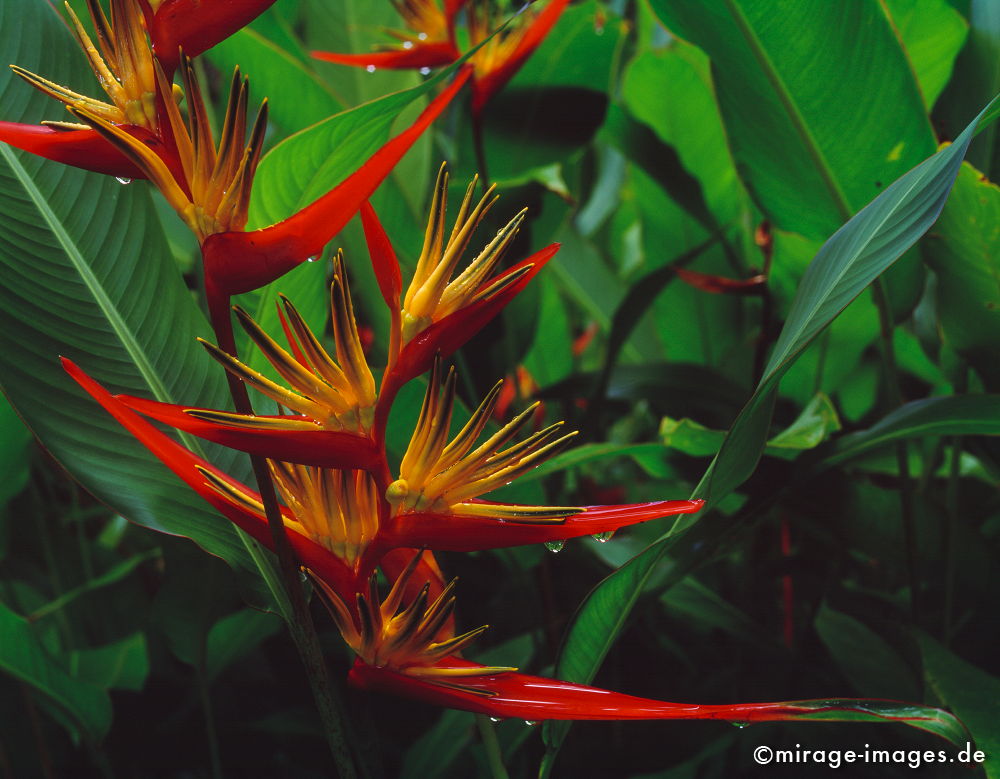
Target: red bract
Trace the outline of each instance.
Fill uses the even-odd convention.
[[[178,53],[181,49],[189,56],[193,57],[207,50],[248,24],[272,5],[275,0],[146,0],[145,15],[154,53],[167,71],[172,72],[179,64]]]
[[[469,78],[468,70],[459,71],[453,82],[427,106],[411,126],[390,140],[338,186],[292,216],[272,226],[250,232],[234,231],[220,232],[207,236],[202,245],[206,275],[218,289],[229,295],[235,295],[261,287],[278,278],[310,257],[319,254],[327,243],[359,209],[419,137],[442,112]]]
[[[428,69],[455,62],[462,55],[455,43],[455,26],[458,11],[464,7],[471,53],[469,61],[474,66],[472,110],[477,117],[491,98],[508,83],[549,33],[568,4],[570,0],[550,0],[541,11],[535,11],[533,6],[510,21],[507,27],[501,27],[503,20],[494,13],[486,2],[475,0],[468,2],[446,2],[443,9],[431,1],[417,4],[419,9],[399,7],[411,32],[392,32],[392,36],[402,41],[401,45],[366,54],[353,54],[317,51],[312,53],[317,59],[355,67],[401,69]]]
[[[51,126],[0,122],[0,141],[40,157],[82,169],[126,179],[145,178],[145,173],[93,129],[56,129]],[[141,128],[129,126],[126,130],[150,145],[159,142]]]
[[[348,675],[349,682],[355,687],[500,718],[518,718],[531,721],[552,720],[719,720],[742,724],[789,720],[823,720],[903,722],[943,735],[947,732],[960,732],[964,729],[953,716],[941,710],[882,700],[815,700],[707,705],[666,702],[632,696],[592,687],[507,671],[501,672],[452,656],[439,661],[433,668],[441,675],[428,674],[427,669],[419,676],[370,665],[358,658]],[[438,683],[435,679],[454,680],[451,684]]]

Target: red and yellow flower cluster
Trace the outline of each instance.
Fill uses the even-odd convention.
[[[492,189],[479,199],[470,183],[448,230],[448,173],[443,166],[437,176],[421,254],[406,288],[395,252],[367,199],[420,134],[434,121],[471,76],[476,110],[505,82],[551,29],[567,1],[551,0],[490,39],[495,20],[474,2],[409,0],[397,4],[414,33],[400,34],[401,50],[373,55],[331,56],[335,61],[391,67],[439,65],[457,60],[456,19],[465,15],[474,68],[461,71],[409,127],[390,141],[337,187],[285,221],[260,230],[245,231],[249,197],[266,130],[266,103],[250,122],[247,80],[236,70],[218,143],[213,136],[201,88],[190,59],[253,19],[274,0],[111,0],[109,18],[96,0],[87,0],[97,43],[70,10],[71,25],[110,102],[89,98],[16,67],[25,80],[64,103],[75,121],[29,126],[0,122],[0,140],[53,160],[113,175],[151,180],[198,238],[203,254],[206,295],[219,344],[203,343],[238,388],[251,387],[278,405],[275,415],[257,415],[234,393],[237,410],[198,408],[112,394],[67,359],[64,367],[86,392],[219,513],[266,546],[273,546],[264,497],[163,433],[150,419],[258,457],[281,498],[280,517],[290,547],[318,587],[344,640],[358,657],[348,679],[355,685],[500,717],[539,719],[716,718],[742,722],[799,717],[831,719],[857,711],[836,701],[701,706],[660,702],[517,673],[514,668],[478,665],[459,655],[485,627],[458,634],[454,627],[455,585],[445,581],[433,552],[481,550],[609,533],[625,526],[700,509],[701,501],[676,500],[613,506],[525,506],[482,498],[560,451],[573,438],[558,423],[523,435],[535,408],[531,406],[498,428],[492,420],[503,382],[494,387],[467,419],[455,419],[456,373],[447,360],[522,291],[559,248],[553,244],[508,267],[504,259],[526,215],[518,212],[468,263],[463,260],[483,219],[497,201]],[[292,302],[282,297],[279,310],[287,344],[279,344],[239,307],[235,318],[284,383],[279,383],[248,366],[235,351],[230,296],[263,287],[320,250],[360,210],[374,272],[391,321],[386,364],[377,382],[359,337],[345,259],[336,255],[330,287],[332,350],[307,326]],[[390,463],[385,442],[390,411],[401,387],[429,372],[424,402],[402,461]],[[379,575],[388,583],[385,598],[380,593]]]

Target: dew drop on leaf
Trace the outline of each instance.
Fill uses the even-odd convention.
[[[605,543],[609,541],[614,537],[615,531],[612,530],[601,533],[593,534],[592,537],[600,543]]]
[[[376,67],[374,64],[370,64],[365,67],[365,69],[368,73],[372,73],[376,72]]]
[[[431,70],[430,68],[425,66],[420,68],[419,71],[420,74],[425,76],[430,74]]]
[[[556,553],[561,552],[565,545],[565,540],[556,540],[554,541],[548,541],[544,542],[545,547],[552,553]]]
[[[132,179],[131,178],[123,177],[116,177],[116,179],[120,184],[125,185],[132,183]]]

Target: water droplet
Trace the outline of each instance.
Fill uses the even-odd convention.
[[[414,45],[412,41],[404,41],[402,45],[402,48],[407,50],[412,49]]]
[[[524,720],[524,724],[529,727],[537,726],[538,722],[539,721]]]
[[[418,39],[422,41],[426,40],[428,36],[425,32],[421,32],[417,35]]]
[[[593,538],[600,543],[605,543],[609,541],[614,537],[615,531],[612,530],[601,533],[593,534]]]
[[[132,179],[131,178],[123,177],[116,177],[116,179],[120,184],[125,185],[132,183]]]
[[[299,574],[300,580],[303,584],[304,583],[308,582],[309,578],[305,571],[300,569]]]
[[[489,718],[491,722],[495,724],[499,723],[503,721],[501,717],[494,717],[492,716]]]
[[[373,64],[368,64],[365,69],[368,73],[372,73],[376,72],[376,66]]]
[[[418,72],[422,75],[429,75],[431,72],[431,68],[427,67],[421,67]]]
[[[308,263],[309,262],[315,262],[319,259],[319,255],[315,255],[307,258]]]
[[[552,553],[556,553],[561,552],[565,545],[565,540],[555,540],[553,541],[548,541],[544,542],[545,547]]]
[[[746,728],[750,723],[743,721],[735,721],[730,723],[735,727],[741,729]]]

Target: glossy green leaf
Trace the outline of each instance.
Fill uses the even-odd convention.
[[[868,285],[929,229],[943,207],[972,137],[985,118],[1000,102],[996,98],[966,129],[956,141],[902,176],[832,236],[822,247],[805,274],[757,389],[730,429],[722,448],[695,493],[716,501],[741,484],[753,471],[766,436],[778,384],[788,368],[811,341]]]
[[[912,72],[880,4],[872,0],[839,5],[817,0],[787,4],[778,14],[767,0],[727,0],[715,4],[694,0],[652,0],[653,10],[672,32],[702,48],[710,57],[717,97],[736,163],[753,197],[777,227],[824,239],[883,188],[933,151],[933,137]]]
[[[57,358],[66,355],[112,390],[194,405],[226,407],[228,394],[224,377],[194,338],[212,333],[173,264],[144,183],[124,187],[113,179],[51,163],[0,145],[0,266],[0,371],[4,392],[46,448],[85,487],[131,520],[163,532],[186,536],[240,570],[256,571],[259,550],[240,538],[235,529],[186,488],[64,373]],[[59,54],[74,47],[65,25],[48,5],[0,2],[0,48],[12,60],[63,83],[76,84],[78,71]],[[0,74],[0,99],[5,119],[32,121],[60,115],[50,100],[4,70]],[[243,477],[246,466],[231,453],[209,448],[220,465]]]
[[[945,0],[925,0],[918,4],[902,0],[886,0],[886,6],[894,27],[902,42],[919,84],[926,108],[930,110],[951,76],[954,62],[968,35],[968,25],[959,12]]]
[[[303,129],[340,111],[345,107],[318,77],[291,54],[253,30],[243,29],[211,48],[206,56],[227,78],[238,65],[242,74],[249,77],[251,88],[250,107],[256,106],[264,98],[268,98],[269,118],[285,136]]]
[[[23,681],[54,703],[71,722],[92,741],[97,741],[106,733],[111,723],[112,712],[110,702],[105,691],[96,685],[72,677],[49,653],[27,621],[0,603],[0,634],[4,635],[0,647],[0,669]]]
[[[820,392],[803,410],[792,424],[769,440],[764,452],[774,456],[788,456],[800,451],[816,448],[833,432],[841,428],[836,410],[828,397]],[[690,419],[675,420],[666,416],[661,422],[659,433],[662,444],[691,456],[709,456],[717,453],[725,438],[725,431],[710,429]]]
[[[1000,362],[997,358],[997,345],[1000,340],[1000,251],[1000,187],[986,180],[967,162],[959,174],[951,197],[924,246],[924,258],[937,275],[936,295],[938,316],[945,340],[956,351],[963,356],[978,373],[989,390],[1000,390]]]
[[[32,440],[30,432],[17,415],[4,396],[0,396],[0,473],[4,474],[4,478],[0,485],[0,512],[8,501],[23,489],[28,480],[30,460],[28,456],[29,446]]]
[[[68,653],[68,666],[73,677],[106,689],[121,689],[133,691],[142,691],[149,673],[149,661],[144,633],[136,633],[113,644],[92,649],[76,650]]]
[[[1000,766],[992,757],[1000,753],[1000,736],[996,727],[1000,697],[1000,679],[986,673],[947,649],[929,636],[922,635],[918,637],[922,651],[925,678],[929,686],[943,703],[952,709],[971,731],[975,739],[975,747],[988,755],[984,765],[987,778],[994,779],[1000,778]]]
[[[919,691],[916,677],[905,661],[893,647],[867,625],[852,616],[823,605],[813,622],[821,640],[846,678],[850,681],[858,692],[869,696],[902,700],[912,700],[918,697]]]
[[[826,467],[846,462],[895,441],[928,436],[969,435],[1000,435],[1000,395],[962,395],[922,399],[908,403],[892,412],[869,429],[840,437],[822,459],[822,465]]]

